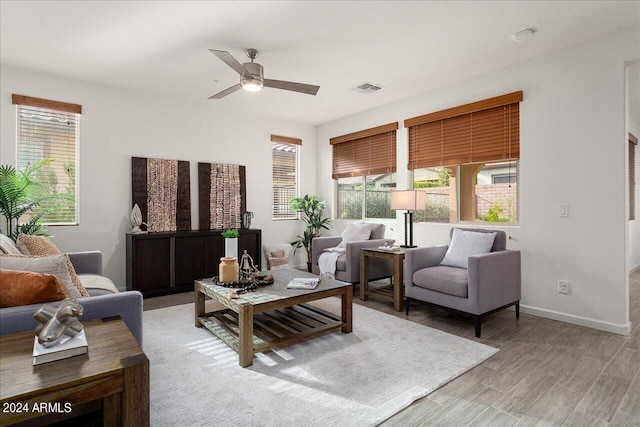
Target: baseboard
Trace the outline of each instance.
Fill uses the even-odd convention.
[[[632,324],[630,321],[625,324],[616,324],[569,314],[520,304],[520,309],[522,313],[534,315],[541,317],[573,324],[627,336],[630,335]]]

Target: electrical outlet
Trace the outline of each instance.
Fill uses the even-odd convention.
[[[558,293],[563,294],[570,294],[570,286],[568,281],[564,280],[558,280]]]

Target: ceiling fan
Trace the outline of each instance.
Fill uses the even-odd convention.
[[[243,64],[239,63],[229,52],[220,50],[208,49],[215,55],[226,64],[235,70],[241,77],[239,83],[228,88],[208,98],[211,99],[220,99],[240,89],[255,92],[267,87],[292,91],[313,95],[318,94],[319,86],[305,84],[287,81],[268,79],[263,78],[263,66],[253,61],[259,54],[258,50],[254,49],[247,49],[245,52],[251,61]]]

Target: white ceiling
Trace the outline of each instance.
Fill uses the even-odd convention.
[[[207,104],[217,108],[280,118],[315,125],[320,124],[515,63],[555,50],[640,24],[640,1],[471,1],[467,2],[409,1],[302,1],[298,2],[266,1],[259,2],[221,1],[4,1],[0,2],[0,61],[4,64],[40,70],[73,78]],[[238,75],[208,51],[209,47],[229,51],[241,62],[245,62],[244,48],[256,48],[262,52],[257,61],[264,66],[266,78],[321,85],[317,97],[269,88],[257,93],[237,92],[221,100],[206,100],[209,96],[237,83]],[[514,43],[509,36],[528,27],[536,28],[537,35],[528,42]],[[349,89],[364,82],[379,84],[384,90],[364,96]]]

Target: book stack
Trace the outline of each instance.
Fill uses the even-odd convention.
[[[45,347],[38,342],[38,337],[34,336],[33,359],[33,366],[67,358],[88,353],[88,345],[84,329],[74,337],[61,342],[51,347]]]
[[[320,278],[293,278],[287,285],[287,289],[293,289],[312,290],[316,288],[320,282]]]

